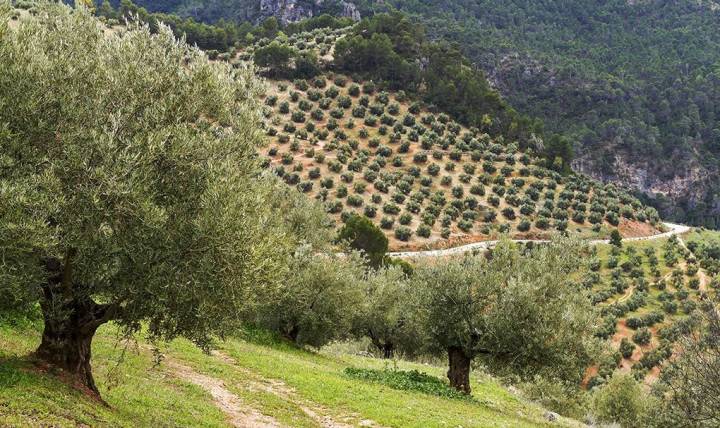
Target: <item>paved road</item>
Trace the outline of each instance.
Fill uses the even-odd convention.
[[[500,241],[483,241],[446,249],[411,252],[401,252],[387,253],[391,257],[412,259],[415,258],[425,258],[442,257],[462,254],[476,250],[486,250],[494,247]],[[670,223],[663,223],[665,227],[669,229],[668,232],[644,237],[624,238],[623,241],[628,242],[650,240],[660,239],[689,232],[690,227],[682,225]],[[610,240],[592,240],[588,243],[592,245],[603,244],[608,244]],[[513,242],[525,243],[530,242],[550,242],[546,240],[513,240]]]

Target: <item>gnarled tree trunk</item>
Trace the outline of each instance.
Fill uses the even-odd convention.
[[[297,343],[298,338],[300,331],[300,327],[297,325],[293,325],[293,326],[289,328],[284,331],[283,336],[288,340],[294,343]]]
[[[43,297],[41,304],[44,321],[44,329],[41,343],[35,354],[37,358],[51,365],[62,369],[77,382],[99,397],[99,392],[93,378],[91,367],[91,347],[93,337],[98,327],[112,319],[116,312],[116,305],[101,305],[94,302],[86,293],[86,287],[72,283],[71,276],[70,256],[62,267],[58,260],[47,261],[47,268],[51,276],[43,289]]]
[[[72,316],[68,319],[61,321],[49,320],[46,313],[42,341],[36,352],[36,356],[47,363],[64,370],[79,382],[82,386],[86,387],[92,392],[99,395],[91,370],[91,349],[92,339],[96,329],[87,330],[78,325],[75,320],[76,316]]]
[[[394,345],[391,343],[387,343],[382,347],[383,357],[385,359],[392,359],[394,356]]]
[[[472,359],[466,355],[462,348],[458,347],[448,347],[449,364],[449,368],[447,375],[450,382],[450,385],[459,391],[467,394],[471,394],[470,379],[470,369]]]

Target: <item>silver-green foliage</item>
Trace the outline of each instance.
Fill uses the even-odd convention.
[[[210,335],[233,328],[266,290],[275,287],[286,272],[286,258],[294,246],[294,231],[286,227],[285,216],[274,209],[277,186],[259,177],[254,152],[261,139],[259,107],[256,100],[260,87],[251,68],[208,63],[203,53],[176,40],[165,26],[155,34],[140,26],[118,34],[105,34],[99,23],[88,13],[56,4],[44,4],[35,17],[24,18],[17,28],[10,29],[8,4],[0,4],[0,293],[14,301],[36,301],[48,282],[47,260],[59,261],[68,275],[65,299],[89,298],[114,307],[113,316],[130,331],[137,329],[141,320],[148,320],[152,334],[168,337],[184,335],[204,344]]]
[[[344,255],[318,254],[312,246],[306,245],[299,248],[289,260],[289,269],[282,285],[277,292],[264,302],[258,312],[258,324],[277,332],[298,344],[319,347],[332,340],[348,337],[362,298],[362,281],[365,269],[363,260],[358,253]]]
[[[420,331],[427,335],[425,341],[430,350],[440,354],[451,348],[460,348],[469,360],[480,355],[485,363],[503,373],[512,373],[529,377],[540,375],[553,379],[580,381],[594,350],[592,337],[598,318],[586,293],[579,284],[583,272],[582,245],[572,239],[559,238],[526,253],[509,241],[501,242],[489,256],[469,256],[417,268],[413,282],[421,296],[416,310]]]

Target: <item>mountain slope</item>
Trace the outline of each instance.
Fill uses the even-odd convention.
[[[617,0],[602,2],[596,0],[541,2],[487,0],[470,2],[462,0],[431,2],[412,0],[354,0],[363,17],[395,7],[414,16],[426,26],[431,36],[459,42],[465,54],[487,73],[491,81],[513,107],[525,114],[542,119],[549,131],[561,133],[574,141],[577,155],[573,168],[603,181],[627,185],[644,194],[667,219],[712,227],[720,225],[720,114],[716,101],[720,96],[720,37],[717,31],[720,15],[716,1],[637,1]],[[260,0],[235,3],[233,7],[217,8],[218,0],[181,2],[165,9],[200,19],[251,19],[231,11],[240,4],[259,8]],[[217,10],[212,17],[203,15],[203,10]],[[285,2],[269,1],[282,9]],[[148,4],[151,9],[161,6]]]
[[[523,112],[542,119],[550,130],[562,133],[575,141],[578,156],[573,167],[597,178],[629,185],[653,198],[664,217],[712,227],[720,225],[720,113],[714,100],[720,98],[720,36],[717,30],[720,14],[714,1],[655,1],[632,2],[621,0],[602,2],[594,0],[550,2],[499,1],[489,0],[474,2],[457,1],[431,2],[397,0],[385,2],[413,14],[428,27],[430,34],[459,42],[467,55],[486,71],[495,85],[514,107]],[[364,1],[366,7],[378,9],[376,5]]]
[[[504,118],[502,105],[493,111],[493,103],[478,99],[470,99],[467,110],[486,110],[480,127],[466,127],[436,106],[425,104],[404,91],[385,89],[369,78],[380,69],[389,68],[388,75],[395,75],[395,67],[406,69],[401,61],[380,62],[372,53],[366,59],[361,47],[369,44],[368,51],[375,52],[377,36],[391,34],[401,40],[403,49],[413,49],[402,29],[406,22],[400,17],[387,17],[394,25],[384,23],[385,18],[373,20],[371,26],[394,28],[369,30],[362,26],[349,30],[316,29],[272,42],[260,42],[254,49],[255,58],[284,46],[303,55],[318,55],[326,71],[308,79],[283,80],[273,77],[278,73],[293,73],[273,68],[264,70],[270,75],[265,114],[269,145],[265,152],[267,166],[288,183],[322,202],[340,223],[353,213],[366,216],[387,232],[393,250],[436,248],[488,239],[502,233],[532,239],[547,237],[554,231],[568,231],[587,238],[607,237],[613,227],[619,227],[625,236],[642,236],[657,233],[659,217],[654,209],[647,209],[637,200],[614,186],[604,186],[582,175],[562,175],[548,168],[547,163],[520,131],[515,139],[509,136],[519,125],[495,129],[491,124]],[[348,62],[382,64],[367,70],[359,66],[354,78],[331,70],[348,68]],[[405,87],[412,93],[414,86],[410,80],[385,85]],[[439,86],[453,86],[452,76],[443,76],[449,81]],[[243,52],[242,57],[252,57],[253,52]],[[477,120],[471,114],[467,121]]]

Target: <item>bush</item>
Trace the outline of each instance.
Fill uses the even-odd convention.
[[[356,97],[360,95],[360,86],[354,83],[349,87],[348,92],[351,96]]]
[[[388,240],[384,233],[368,219],[357,215],[353,215],[348,220],[338,234],[337,241],[342,242],[348,242],[352,248],[363,251],[368,259],[369,264],[375,267],[379,267],[388,249]]]
[[[412,230],[405,226],[401,226],[396,229],[394,234],[397,239],[401,241],[408,241],[412,235]]]
[[[417,228],[416,233],[419,237],[429,238],[432,232],[431,228],[424,224],[422,224]]]
[[[623,338],[620,345],[619,350],[622,356],[627,359],[631,357],[635,349],[635,345],[626,338]]]
[[[526,232],[530,230],[531,226],[531,224],[529,220],[528,219],[524,219],[522,220],[521,220],[517,227],[518,231],[522,232]]]
[[[650,343],[651,337],[651,331],[647,328],[642,328],[634,333],[632,337],[633,342],[639,345],[646,345]]]
[[[615,374],[603,388],[593,394],[593,407],[594,413],[600,422],[607,423],[617,423],[624,427],[636,427],[647,426],[646,421],[650,408],[649,399],[638,383],[631,375],[625,374]]]
[[[447,385],[447,383],[440,379],[418,371],[382,370],[363,369],[353,368],[345,368],[344,373],[349,377],[365,381],[383,384],[393,389],[415,391],[425,394],[447,398],[467,401],[473,399],[472,397],[461,393]]]

